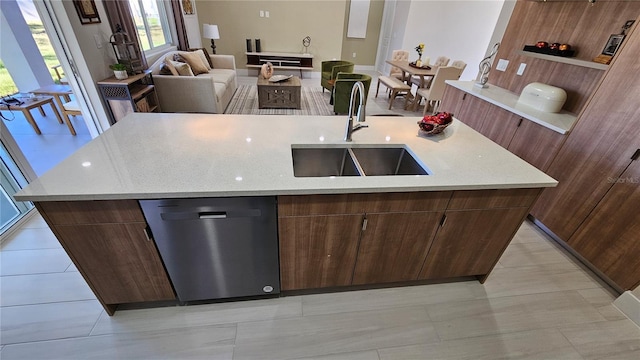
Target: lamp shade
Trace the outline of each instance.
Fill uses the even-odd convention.
[[[209,39],[219,39],[219,32],[218,27],[217,25],[203,24],[203,37]]]

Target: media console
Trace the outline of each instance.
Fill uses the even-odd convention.
[[[247,58],[247,68],[261,68],[264,63],[271,62],[275,69],[294,69],[300,71],[300,76],[302,79],[302,70],[313,70],[313,54],[289,53],[267,52],[246,52]]]

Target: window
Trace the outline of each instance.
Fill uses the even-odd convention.
[[[145,52],[154,50],[172,45],[172,34],[168,16],[170,8],[166,6],[164,0],[129,0],[131,11],[135,25],[136,25],[141,47]]]

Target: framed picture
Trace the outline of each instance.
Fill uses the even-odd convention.
[[[602,52],[602,54],[612,56],[614,55],[621,44],[625,36],[626,35],[618,34],[614,34],[609,37],[609,39]]]
[[[93,24],[101,22],[94,0],[72,0],[78,13],[80,20],[82,24]]]
[[[193,5],[192,0],[182,0],[182,6],[184,15],[194,15],[194,9]]]

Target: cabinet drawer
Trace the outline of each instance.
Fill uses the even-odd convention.
[[[481,190],[455,191],[452,196],[449,204],[448,209],[458,210],[465,209],[487,209],[496,208],[519,207],[530,207],[538,197],[542,189],[498,189],[494,190]]]
[[[290,216],[344,214],[353,214],[387,212],[401,212],[445,210],[452,192],[442,191],[444,192],[423,192],[389,193],[345,194],[286,196],[278,196],[278,213],[279,217]]]
[[[100,201],[65,201],[43,202],[35,203],[38,209],[48,222],[61,225],[70,224],[122,223],[123,222],[145,222],[144,217],[136,200],[102,200]]]

